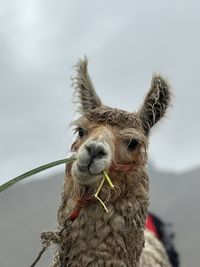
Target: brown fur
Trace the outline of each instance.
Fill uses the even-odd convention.
[[[169,88],[166,82],[159,76],[155,76],[152,82],[152,86],[146,97],[143,105],[138,113],[133,113],[104,106],[95,91],[87,71],[87,59],[79,61],[76,67],[77,73],[75,80],[75,89],[80,105],[81,117],[76,121],[73,124],[84,129],[86,134],[82,137],[78,137],[72,146],[72,149],[78,158],[78,163],[80,153],[85,153],[88,144],[100,142],[103,147],[106,142],[105,148],[109,147],[109,155],[112,155],[112,162],[123,163],[133,162],[135,169],[128,172],[109,172],[109,163],[106,169],[110,176],[114,185],[114,189],[110,188],[106,182],[100,192],[100,197],[107,206],[109,212],[107,214],[98,201],[93,201],[82,208],[79,216],[72,225],[72,227],[65,232],[62,242],[58,244],[58,248],[54,258],[53,267],[78,267],[82,266],[93,267],[97,266],[116,267],[161,266],[166,267],[170,266],[168,262],[167,257],[159,241],[157,241],[154,252],[154,259],[157,252],[161,249],[163,253],[158,253],[159,265],[147,265],[148,257],[150,262],[157,262],[151,259],[151,254],[146,253],[143,249],[145,244],[144,227],[149,200],[149,184],[145,166],[147,162],[148,134],[150,129],[164,114],[168,104],[170,95]],[[93,196],[100,182],[100,176],[96,175],[93,182],[89,182],[89,175],[92,177],[88,172],[88,184],[84,183],[78,181],[73,170],[75,162],[67,168],[67,170],[61,202],[58,214],[58,221],[60,226],[63,226],[66,218],[76,205],[76,199],[86,196]],[[138,144],[135,149],[131,150],[128,148],[132,139],[137,140]],[[153,237],[148,236],[148,241]]]

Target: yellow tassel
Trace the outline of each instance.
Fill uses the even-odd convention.
[[[107,213],[108,211],[108,210],[106,206],[102,200],[100,199],[98,195],[106,179],[111,188],[114,188],[114,186],[110,178],[106,172],[104,171],[103,170],[103,175],[102,180],[95,194],[95,197],[101,204],[106,211]]]
[[[114,186],[110,178],[106,172],[104,171],[103,170],[103,175],[104,177],[107,181],[111,188],[114,188]]]

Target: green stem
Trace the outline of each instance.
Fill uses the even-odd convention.
[[[9,181],[0,186],[0,192],[4,191],[5,190],[18,182],[23,180],[30,176],[35,175],[37,173],[41,172],[45,170],[56,166],[62,164],[75,160],[75,157],[71,157],[69,158],[63,159],[52,162],[41,166],[24,173]]]

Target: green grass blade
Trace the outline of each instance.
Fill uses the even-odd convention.
[[[9,181],[0,186],[0,192],[4,191],[5,190],[18,182],[23,180],[29,177],[45,170],[56,166],[62,164],[75,160],[75,157],[71,157],[69,158],[63,159],[52,162],[41,166],[24,173]]]

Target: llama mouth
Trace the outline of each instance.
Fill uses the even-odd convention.
[[[84,173],[88,173],[89,169],[88,170],[88,166],[81,165],[78,163],[77,162],[77,167],[80,172]]]
[[[92,172],[90,169],[92,167],[80,165],[77,163],[73,171],[75,180],[80,184],[85,185],[95,185],[97,181],[98,181],[101,176],[102,178],[102,171],[100,171],[97,173]]]
[[[93,176],[101,174],[104,169],[105,168],[103,168],[99,166],[95,162],[91,161],[92,162],[88,165],[87,166],[81,165],[78,163],[77,162],[77,167],[79,171],[83,174],[90,175],[95,175]]]
[[[89,170],[90,174],[95,175],[101,174],[104,169],[105,168],[100,168],[95,164],[91,164],[89,168]]]
[[[92,164],[88,165],[84,165],[79,162],[76,161],[73,165],[72,170],[73,175],[75,180],[80,184],[85,185],[96,185],[100,178],[102,178],[104,168],[102,168],[97,164],[94,161]]]

